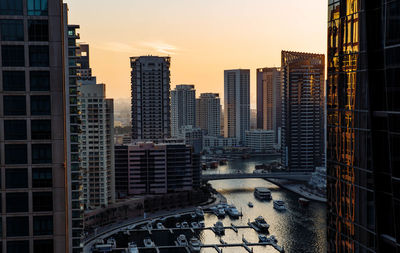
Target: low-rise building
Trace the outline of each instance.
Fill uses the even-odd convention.
[[[225,138],[221,136],[218,137],[214,136],[204,136],[203,139],[203,149],[208,151],[214,149],[221,149],[235,147],[238,145],[238,142],[236,138]]]
[[[201,153],[203,149],[203,140],[204,132],[205,131],[200,128],[195,127],[191,126],[184,126],[181,130],[181,136],[184,141],[186,145],[191,145],[193,148],[194,153]]]
[[[274,131],[270,130],[263,130],[257,129],[259,130],[254,130],[246,131],[246,147],[251,148],[252,152],[259,153],[271,153],[275,151],[274,144],[275,146],[275,138]]]

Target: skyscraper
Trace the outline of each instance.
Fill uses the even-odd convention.
[[[171,93],[171,131],[172,137],[176,137],[180,136],[182,127],[187,126],[195,126],[196,120],[196,91],[193,85],[177,85],[175,89]]]
[[[130,58],[132,71],[131,70],[132,125],[132,139],[137,140],[158,140],[171,137],[170,116],[170,57],[145,56]]]
[[[31,5],[32,1],[12,0],[2,0],[0,6],[1,71],[0,96],[0,168],[2,181],[0,191],[2,204],[0,223],[2,228],[0,246],[1,252],[67,252],[71,250],[68,234],[70,229],[67,222],[70,217],[67,211],[69,207],[67,182],[65,141],[64,70],[63,43],[64,39],[63,24],[63,7],[59,0],[39,0]]]
[[[77,74],[79,79],[83,79],[82,80],[95,78],[96,77],[92,77],[92,70],[90,67],[90,62],[89,45],[84,43],[80,43],[78,48],[76,54],[80,56],[77,62],[77,66],[79,67],[77,70]]]
[[[316,167],[322,166],[325,148],[324,143],[324,85],[325,59],[324,55],[294,52],[282,51],[282,63],[281,67],[282,75],[282,145],[282,162],[284,166],[291,171],[314,171]]]
[[[241,144],[244,144],[245,140],[245,132],[250,129],[250,70],[236,69],[238,70],[225,70],[224,73],[224,126],[224,135],[228,138],[233,137],[238,139]]]
[[[215,93],[202,93],[198,99],[196,99],[196,126],[206,131],[207,136],[221,136],[221,105],[220,101],[219,94]]]
[[[257,128],[265,130],[273,130],[275,135],[275,142],[278,143],[277,136],[278,138],[278,132],[281,127],[281,112],[282,108],[281,77],[281,73],[279,68],[261,68],[257,70]]]
[[[385,1],[381,0],[367,1],[337,1],[329,1],[328,28],[328,41],[327,126],[327,174],[328,222],[328,252],[400,252],[400,116],[399,90],[400,42],[400,1]]]
[[[79,98],[79,108],[81,113],[82,129],[80,141],[81,165],[84,171],[83,178],[83,200],[86,208],[93,208],[106,206],[114,202],[115,198],[115,177],[114,154],[114,136],[113,99],[106,99],[105,88],[105,84],[98,84],[93,80],[81,80],[79,88],[80,95]]]

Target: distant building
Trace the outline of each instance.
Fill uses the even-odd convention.
[[[203,140],[204,132],[205,131],[200,128],[198,128],[190,126],[183,126],[181,130],[181,138],[183,138],[185,142],[185,144],[190,145],[194,148],[193,149],[194,153],[201,153],[203,149]]]
[[[77,64],[79,68],[77,70],[77,75],[78,79],[86,80],[89,79],[96,78],[92,76],[92,69],[90,68],[90,64],[89,45],[84,43],[80,43],[76,53],[79,57]]]
[[[132,108],[132,140],[157,140],[171,137],[170,112],[170,57],[145,56],[130,58],[131,66],[131,90],[132,100],[131,104]]]
[[[262,130],[256,129],[258,130],[254,130],[246,131],[246,147],[250,148],[253,152],[260,153],[270,153],[274,152],[275,148],[275,144],[274,140],[275,136],[273,130]]]
[[[129,196],[129,192],[128,187],[129,187],[128,172],[129,165],[128,158],[128,144],[125,145],[121,144],[116,144],[114,148],[115,156],[114,154],[115,162],[115,196],[117,199],[121,199],[126,198]]]
[[[250,129],[250,70],[236,69],[238,70],[225,70],[224,73],[224,121],[224,135],[228,138],[237,138],[240,144],[244,144],[245,140],[245,132]]]
[[[104,84],[97,84],[92,80],[81,80],[80,85],[78,89],[80,93],[79,99],[82,125],[82,131],[80,138],[81,166],[84,170],[83,181],[83,197],[86,208],[106,206],[115,201],[114,185],[115,181],[114,174],[114,136],[113,99],[106,99]]]
[[[204,130],[208,136],[221,136],[221,105],[220,101],[219,94],[215,93],[202,93],[198,99],[196,99],[196,126]]]
[[[257,128],[267,130],[273,130],[275,134],[275,143],[278,143],[278,132],[281,127],[282,96],[281,89],[281,73],[279,68],[261,68],[257,70]]]
[[[186,191],[190,191],[200,186],[200,162],[199,155],[193,154],[191,146],[179,143],[164,143],[156,144],[152,142],[139,142],[124,146],[116,146],[116,162],[118,169],[118,174],[116,183],[118,187],[117,193],[123,196],[124,194],[133,195],[165,194]],[[127,186],[127,189],[121,189]]]
[[[238,140],[235,138],[225,138],[221,136],[217,137],[213,136],[204,136],[203,139],[203,149],[207,150],[216,149],[221,149],[229,147],[234,147],[238,146]]]
[[[171,133],[172,137],[176,137],[180,136],[181,132],[181,128],[185,126],[195,126],[196,122],[196,91],[194,85],[177,85],[175,89],[171,91]]]
[[[320,54],[314,54],[282,51],[282,64],[281,69],[283,78],[282,83],[283,87],[282,94],[283,101],[282,108],[282,162],[284,166],[291,171],[314,171],[316,167],[323,166],[323,159],[325,150],[324,143],[324,80],[325,56]]]

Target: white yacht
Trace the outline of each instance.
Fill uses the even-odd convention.
[[[258,229],[260,229],[260,231],[264,231],[264,232],[268,230],[270,226],[265,220],[262,216],[260,216],[256,218],[254,222],[254,225],[257,226]]]
[[[128,245],[128,253],[139,253],[138,247],[137,247],[136,243],[133,242],[129,242]]]
[[[111,245],[111,248],[114,249],[116,248],[116,243],[115,239],[111,237],[111,239],[110,237],[107,241],[107,244]]]
[[[251,208],[255,207],[254,206],[252,202],[248,202],[248,206]]]
[[[157,229],[161,229],[159,230],[165,229],[165,228],[161,222],[157,223]]]
[[[235,206],[230,206],[227,210],[228,215],[232,218],[237,219],[240,217],[240,213],[239,212]]]
[[[201,244],[200,240],[195,237],[192,237],[189,242],[189,247],[192,253],[193,252],[200,252],[201,248]]]
[[[188,222],[184,221],[183,223],[182,221],[181,228],[189,228],[189,226]]]
[[[142,241],[144,242],[144,246],[147,247],[154,247],[155,245],[153,241],[149,238],[146,238]]]
[[[254,195],[257,199],[262,200],[271,200],[272,198],[271,192],[268,188],[262,187],[257,187],[256,189],[255,187]]]
[[[274,200],[273,203],[274,208],[279,211],[283,211],[286,210],[285,204],[284,201],[280,200]]]
[[[183,234],[182,234],[178,236],[177,240],[177,244],[180,246],[188,246],[188,242],[185,235]]]

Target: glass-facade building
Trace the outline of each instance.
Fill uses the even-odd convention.
[[[64,69],[63,46],[63,7],[61,1],[55,0],[0,0],[0,169],[0,200],[0,252],[59,253],[68,252],[68,237],[66,189],[64,110],[64,84],[63,79]]]
[[[400,252],[400,46],[400,0],[329,0],[328,27],[327,125],[327,152],[328,243],[328,252]]]

